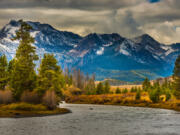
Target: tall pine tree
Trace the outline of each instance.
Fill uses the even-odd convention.
[[[174,83],[174,87],[175,91],[174,94],[178,100],[179,98],[180,100],[180,54],[176,60],[173,74]]]
[[[1,55],[3,56],[0,56],[0,90],[4,90],[6,85],[7,85],[8,79],[8,74],[7,70],[8,68],[8,64],[7,59],[5,55]]]
[[[151,84],[148,78],[145,78],[145,79],[142,85],[144,91],[148,91],[148,90],[151,86]]]
[[[11,40],[19,40],[20,42],[19,46],[16,52],[16,55],[13,61],[13,69],[11,69],[10,85],[13,90],[14,99],[19,100],[21,95],[24,92],[22,91],[28,90],[32,91],[35,87],[36,81],[36,74],[34,69],[35,67],[34,61],[37,60],[38,60],[38,56],[37,56],[35,51],[35,47],[30,44],[32,44],[34,43],[34,39],[35,38],[31,37],[30,32],[32,29],[32,27],[25,22],[21,21],[19,21],[21,24],[20,29],[16,32],[16,36]]]
[[[102,94],[104,93],[104,88],[102,83],[100,83],[102,82],[98,83],[96,90],[96,94],[99,94],[97,95]]]
[[[108,81],[106,81],[104,87],[104,93],[106,94],[110,93],[110,86]]]
[[[50,90],[55,91],[58,96],[60,96],[62,95],[61,88],[63,88],[65,84],[65,80],[62,73],[61,67],[57,65],[57,61],[54,57],[54,55],[50,54],[45,54],[43,59],[42,60],[39,70],[38,80],[37,87],[37,91],[41,97],[47,90]]]

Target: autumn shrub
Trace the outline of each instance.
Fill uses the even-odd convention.
[[[21,97],[21,101],[23,102],[36,104],[40,103],[40,99],[37,93],[33,91],[33,92],[28,91],[24,91]]]
[[[49,90],[47,91],[46,91],[45,95],[44,95],[42,100],[43,104],[47,106],[49,110],[50,109],[51,110],[56,108],[59,101],[58,97],[57,96],[53,90]]]
[[[4,91],[0,91],[0,104],[8,104],[13,102],[13,98],[11,90],[6,90]]]
[[[76,95],[81,95],[82,94],[82,90],[73,86],[69,86],[71,87],[67,87],[65,93],[64,92],[65,96]]]
[[[120,97],[118,98],[113,98],[113,101],[112,102],[116,104],[118,104],[122,103],[122,98]]]

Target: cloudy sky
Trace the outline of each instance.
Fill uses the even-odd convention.
[[[38,21],[42,23],[48,23],[57,29],[71,31],[78,34],[84,36],[90,33],[118,33],[123,36],[130,38],[138,36],[146,33],[150,35],[160,42],[168,44],[173,43],[180,42],[180,0],[0,0],[0,29],[12,19],[21,19],[34,21]]]

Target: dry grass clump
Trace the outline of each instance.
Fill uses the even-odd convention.
[[[42,103],[48,107],[48,109],[52,109],[51,110],[56,108],[59,100],[57,96],[54,91],[49,90],[47,91],[46,92],[44,96],[43,95]]]
[[[36,92],[24,91],[21,97],[21,100],[22,102],[31,103],[37,104],[40,103],[40,99],[37,93]]]
[[[40,99],[37,93],[36,93],[32,91],[33,92],[29,91],[24,91],[21,97],[21,102],[24,102],[29,103],[36,104],[40,103]]]
[[[145,98],[142,99],[144,100],[138,100],[138,102],[135,98],[136,94],[134,93],[128,93],[124,94],[117,94],[101,95],[84,95],[74,96],[66,97],[66,102],[73,103],[79,103],[96,104],[118,104],[122,105],[131,104],[137,104],[141,103],[150,102],[149,100],[145,100]]]
[[[8,105],[2,106],[1,110],[2,109],[11,110],[16,110],[31,111],[43,111],[47,110],[46,106],[45,106],[41,104],[34,105],[34,104],[25,103],[21,102],[22,103],[13,103]]]
[[[64,90],[64,94],[68,96],[75,95],[81,95],[82,94],[82,90],[80,90],[80,89],[73,86],[69,86],[71,87],[67,87],[65,91]]]
[[[10,90],[3,90],[5,91],[0,91],[0,104],[8,104],[13,102],[13,100],[12,91]]]

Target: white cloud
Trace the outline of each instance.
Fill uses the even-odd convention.
[[[157,24],[155,24],[152,26],[144,28],[144,31],[147,31],[145,32],[151,35],[153,35],[154,38],[159,41],[163,43],[169,44],[173,43],[180,42],[180,38],[179,40],[180,34],[180,27],[176,26],[171,22],[166,21],[166,22],[161,23]]]

